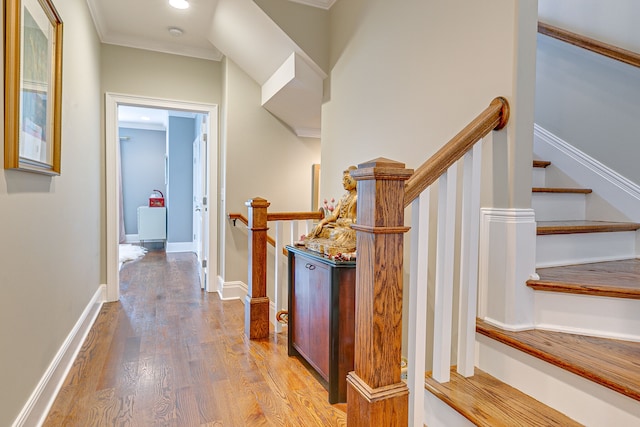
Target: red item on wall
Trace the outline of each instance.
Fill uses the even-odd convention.
[[[153,192],[149,198],[149,207],[164,207],[165,205],[165,201],[163,193],[159,190],[154,189]]]

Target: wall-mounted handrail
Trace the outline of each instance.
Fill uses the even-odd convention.
[[[472,148],[474,144],[493,130],[501,130],[509,120],[509,103],[504,97],[496,97],[488,107],[438,151],[419,167],[406,183],[404,201],[405,207],[409,206],[421,192],[434,182],[453,164]]]
[[[539,33],[594,52],[636,67],[640,67],[640,54],[609,44],[572,32],[542,22],[538,22],[538,31]]]
[[[243,215],[239,213],[228,213],[228,218],[233,221],[233,225],[236,226],[236,221],[239,220],[246,226],[248,226],[248,219]]]

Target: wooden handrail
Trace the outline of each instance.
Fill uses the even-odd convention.
[[[267,214],[267,221],[280,221],[303,220],[307,220],[311,219],[320,220],[324,218],[323,212],[319,210],[314,212],[276,212]]]
[[[228,215],[229,219],[233,221],[234,226],[236,225],[236,221],[238,220],[248,227],[248,219],[243,215],[239,213],[229,213]],[[274,247],[275,247],[275,241],[272,237],[267,235],[266,240],[267,238],[267,243]]]
[[[324,218],[323,212],[319,210],[314,212],[285,212],[267,213],[267,221],[275,221],[298,220],[304,220],[311,219],[320,220]],[[229,213],[228,218],[233,221],[234,226],[236,225],[236,221],[238,220],[248,227],[248,219],[243,215],[239,213]],[[275,247],[275,241],[272,237],[267,235],[267,241],[271,246]]]
[[[236,225],[236,221],[239,220],[246,226],[248,226],[248,219],[243,215],[239,213],[229,213],[228,216],[229,219],[233,221],[234,226]]]
[[[405,183],[404,206],[408,206],[430,185],[434,182],[454,163],[460,159],[474,144],[493,130],[501,130],[509,120],[509,103],[504,97],[496,97],[488,107],[461,131],[417,169],[410,179]]]
[[[640,67],[640,54],[624,49],[575,33],[538,21],[538,31],[539,33],[571,44],[594,52],[636,67]]]

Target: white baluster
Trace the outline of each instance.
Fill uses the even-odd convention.
[[[274,292],[275,315],[279,311],[283,309],[284,305],[284,292],[286,287],[284,278],[286,269],[283,260],[282,252],[284,247],[283,228],[283,221],[276,221],[275,234],[275,247],[274,260],[275,266],[274,273],[275,277],[274,284],[275,287]],[[276,334],[282,332],[282,325],[274,319],[275,330]]]
[[[427,320],[427,272],[429,258],[428,254],[429,240],[428,236],[429,222],[429,210],[430,188],[427,188],[412,204],[411,249],[410,262],[409,304],[408,345],[408,362],[407,381],[410,392],[409,409],[409,425],[424,425],[424,386]]]
[[[457,370],[459,374],[468,377],[474,375],[475,355],[475,335],[478,286],[478,249],[479,227],[480,197],[481,163],[481,153],[482,145],[478,141],[472,151],[467,152],[464,157],[461,242],[460,281],[459,306],[459,312],[458,355]]]
[[[439,179],[437,253],[436,281],[434,315],[434,339],[433,378],[440,383],[448,382],[450,378],[451,354],[452,306],[454,264],[456,204],[457,170],[457,164],[453,164]]]

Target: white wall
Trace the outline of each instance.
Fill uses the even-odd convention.
[[[511,104],[512,116],[509,126],[509,154],[517,164],[530,165],[533,119],[533,87],[535,52],[536,2],[495,0],[479,2],[465,0],[433,1],[407,0],[399,3],[380,0],[336,2],[331,9],[331,72],[322,119],[322,197],[341,195],[340,177],[342,170],[350,164],[357,164],[380,156],[404,162],[411,168],[416,168],[488,106],[495,96],[506,96]],[[529,207],[529,195],[514,188],[530,186],[530,172],[516,169],[504,173],[513,184],[499,202],[505,207]]]
[[[226,174],[224,180],[226,199],[225,214],[237,211],[246,215],[247,209],[245,202],[254,197],[261,197],[271,202],[270,211],[311,211],[311,188],[312,164],[320,162],[320,143],[318,139],[297,137],[290,129],[261,106],[261,87],[230,60],[226,60],[225,99],[226,123],[225,150]],[[225,250],[224,281],[247,281],[247,230],[243,226],[233,227],[231,221],[225,220],[226,245]]]
[[[331,79],[325,84],[327,101],[322,110],[322,163],[321,196],[327,198],[342,195],[341,172],[346,166],[384,157],[405,163],[408,168],[417,168],[478,115],[497,96],[505,96],[511,104],[511,117],[506,131],[495,137],[483,154],[490,171],[484,189],[483,206],[503,208],[530,208],[537,2],[527,0],[514,1],[492,0],[479,2],[466,0],[407,0],[400,2],[380,0],[337,1],[331,9]],[[509,290],[523,282],[503,274],[503,282],[497,288]],[[405,238],[405,290],[408,285],[408,254],[409,240]],[[433,304],[433,286],[423,306],[428,311]],[[501,260],[495,264],[513,263],[513,254]],[[403,330],[406,335],[407,295],[405,291],[405,313]],[[429,284],[433,283],[433,269],[429,269]],[[508,242],[497,242],[504,247]],[[434,200],[432,210],[437,208]]]
[[[536,123],[632,181],[640,185],[640,171],[636,161],[640,156],[640,69],[545,36],[540,35],[538,46],[535,117]],[[540,0],[540,19],[551,24],[640,53],[640,27],[636,24],[640,13],[640,3],[633,0],[616,0],[604,3],[592,0],[578,2],[566,0]]]
[[[539,0],[539,19],[544,22],[629,50],[640,53],[640,29],[638,25],[638,18],[640,14],[640,3],[636,0],[609,0],[605,2],[598,0]]]
[[[53,177],[0,169],[0,339],[2,346],[0,353],[0,425],[11,425],[55,355],[101,283],[100,211],[103,207],[100,183],[103,150],[100,141],[100,47],[85,0],[56,0],[55,5],[64,23],[61,176]],[[0,165],[5,161],[0,150]]]

